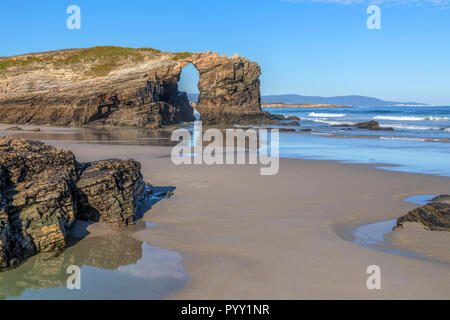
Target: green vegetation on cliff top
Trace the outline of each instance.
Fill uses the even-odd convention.
[[[162,51],[150,48],[134,48],[111,46],[98,46],[90,48],[67,50],[56,51],[32,54],[13,57],[0,58],[0,72],[6,72],[12,69],[20,71],[27,71],[41,68],[46,65],[50,65],[56,68],[62,68],[85,69],[83,74],[87,77],[100,77],[108,75],[112,70],[128,61],[134,63],[142,61],[147,58],[153,58],[158,56]],[[193,53],[185,52],[171,53],[172,60],[180,60],[188,57]]]
[[[172,59],[177,61],[178,60],[185,59],[191,56],[193,54],[189,52],[178,52],[173,55]]]

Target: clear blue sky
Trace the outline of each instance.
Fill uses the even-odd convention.
[[[449,1],[418,1],[422,5],[413,4],[414,0],[387,0],[380,3],[382,30],[369,30],[366,26],[368,1],[362,0],[144,0],[114,1],[93,0],[50,0],[32,1],[2,0],[0,4],[0,57],[30,52],[101,45],[114,45],[134,47],[150,47],[170,51],[215,51],[232,56],[236,52],[260,63],[263,73],[261,77],[263,94],[279,94],[292,93],[324,96],[358,94],[400,101],[412,101],[450,105],[450,16]],[[81,30],[70,30],[66,28],[66,7],[76,3],[81,9],[82,19]]]

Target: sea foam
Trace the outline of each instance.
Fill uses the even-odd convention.
[[[324,117],[328,118],[333,117],[344,117],[347,115],[345,114],[341,114],[325,113],[320,113],[312,112],[308,114],[308,116],[313,117]]]
[[[421,116],[375,116],[374,119],[377,120],[382,120],[403,121],[446,121],[450,120],[450,118],[448,117],[427,116],[419,117]]]

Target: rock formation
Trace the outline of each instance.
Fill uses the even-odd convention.
[[[261,73],[261,69],[257,64],[237,55],[232,57],[220,56],[216,53],[208,53],[193,54],[181,60],[182,66],[192,63],[198,69],[200,79],[198,86],[200,93],[196,107],[201,116],[201,120],[207,124],[230,124],[242,122],[259,122],[260,120],[268,117],[267,113],[263,113],[261,109],[260,82],[259,77]]]
[[[373,131],[386,130],[392,131],[394,129],[390,127],[381,127],[377,121],[371,120],[372,121],[358,123],[352,126],[354,127],[362,129],[375,130]]]
[[[98,221],[118,225],[126,225],[134,222],[135,216],[135,203],[145,192],[145,185],[140,172],[140,163],[133,160],[105,160],[103,161],[98,161],[87,164],[76,185],[78,203],[83,209],[79,210],[78,217],[80,219],[90,221]]]
[[[0,58],[0,123],[32,124],[81,125],[104,125],[158,128],[162,126],[183,122],[194,121],[193,111],[185,93],[179,93],[177,84],[183,67],[191,63],[198,69],[200,76],[199,86],[200,94],[197,107],[205,124],[221,124],[268,119],[268,114],[261,111],[259,78],[261,71],[257,64],[239,56],[228,57],[209,52],[203,53],[169,53],[147,48],[136,49],[116,47],[95,47],[93,48],[64,50]]]
[[[427,204],[421,207],[415,209],[409,212],[405,215],[401,217],[397,220],[397,225],[394,229],[402,228],[404,223],[411,222],[415,222],[420,223],[427,229],[431,231],[450,231],[450,195],[443,195],[433,199]]]
[[[0,270],[13,267],[26,258],[38,252],[62,251],[66,246],[68,232],[76,218],[94,221],[101,221],[116,225],[125,225],[134,222],[134,216],[140,201],[145,195],[145,187],[140,170],[140,164],[133,160],[122,161],[118,160],[107,160],[84,164],[78,163],[71,151],[59,151],[40,142],[5,137],[0,139]]]

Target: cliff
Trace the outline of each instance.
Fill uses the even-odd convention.
[[[72,49],[0,58],[0,123],[30,124],[81,125],[104,125],[157,128],[167,125],[194,120],[193,111],[185,94],[178,91],[177,84],[183,67],[191,63],[198,69],[200,77],[199,85],[200,95],[197,107],[203,121],[210,124],[221,124],[257,120],[268,116],[260,110],[260,68],[257,64],[237,55],[229,57],[210,52],[200,53],[170,53],[148,48],[137,49],[117,47],[94,47],[85,49]]]

